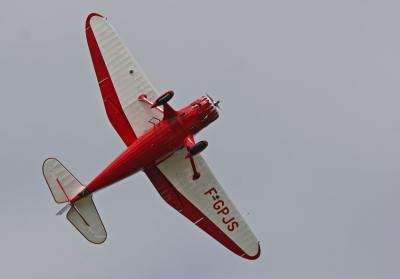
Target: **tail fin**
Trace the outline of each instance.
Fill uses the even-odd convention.
[[[85,187],[60,163],[57,159],[49,158],[43,164],[43,172],[45,179],[54,198],[57,203],[69,203],[56,214],[61,216],[68,208],[67,218],[82,235],[89,241],[96,244],[100,244],[106,240],[107,234],[103,224],[93,201],[91,194],[84,197],[73,203],[70,202],[74,197],[84,191]]]

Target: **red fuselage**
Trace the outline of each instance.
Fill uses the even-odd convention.
[[[87,185],[86,190],[88,193],[92,193],[127,177],[139,171],[158,164],[177,150],[181,148],[185,147],[185,140],[199,132],[202,129],[218,118],[218,112],[214,106],[207,97],[201,97],[186,107],[176,112],[176,116],[161,120],[135,141],[123,152],[115,159],[96,177]],[[73,202],[81,198],[78,196],[71,201]]]

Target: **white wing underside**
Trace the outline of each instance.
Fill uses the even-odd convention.
[[[187,199],[226,234],[230,238],[248,255],[253,256],[257,254],[259,249],[258,241],[252,231],[236,208],[212,173],[206,162],[200,155],[196,155],[194,159],[197,169],[201,175],[199,179],[192,180],[193,172],[189,159],[184,158],[187,152],[184,148],[172,154],[172,156],[157,166],[159,169],[182,195]],[[211,195],[205,193],[212,187],[216,189],[220,200],[224,200],[224,206],[228,206],[230,213],[225,217],[230,218],[234,217],[238,223],[238,227],[233,231],[229,231],[227,225],[222,222],[222,214],[218,214],[213,205],[215,201],[211,197]]]
[[[147,130],[153,126],[149,121],[154,117],[162,120],[163,114],[157,110],[153,109],[149,109],[149,105],[137,100],[139,95],[145,94],[149,100],[154,101],[158,96],[157,92],[133,57],[123,43],[113,28],[106,19],[100,16],[92,16],[89,23],[94,35],[110,76],[119,100],[125,114],[137,137],[139,137]]]

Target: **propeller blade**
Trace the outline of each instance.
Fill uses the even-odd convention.
[[[220,110],[222,111],[222,110],[219,105],[220,104],[220,100],[215,101],[210,95],[206,93],[207,98],[208,97],[215,107],[216,107]]]

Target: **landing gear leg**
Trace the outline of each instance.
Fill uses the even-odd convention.
[[[200,178],[200,173],[197,171],[196,166],[194,161],[193,156],[191,156],[189,157],[193,171],[193,174],[192,179],[194,180],[198,180],[196,179]]]

